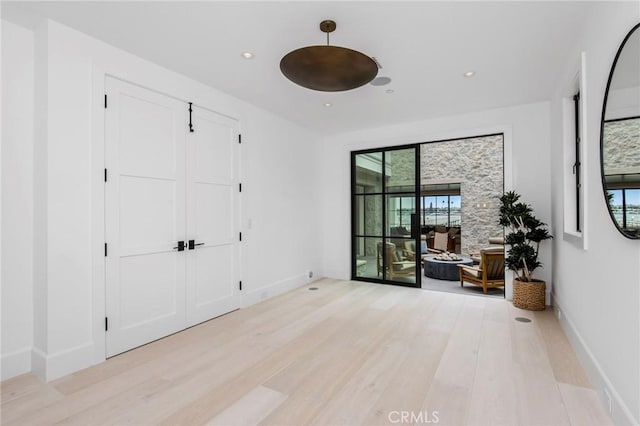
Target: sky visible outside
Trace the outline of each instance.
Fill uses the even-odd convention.
[[[446,208],[447,204],[447,196],[428,196],[424,198],[424,209],[437,208]],[[461,208],[461,196],[450,196],[449,198],[450,208]]]
[[[640,206],[640,189],[635,189],[629,190],[629,188],[626,192],[626,202],[627,206],[635,205],[636,206]],[[613,197],[611,205],[622,205],[622,190],[611,190],[610,193],[613,194]]]

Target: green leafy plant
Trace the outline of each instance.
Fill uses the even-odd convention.
[[[614,192],[608,191],[606,193],[606,202],[610,209],[612,209],[613,205]]]
[[[501,196],[500,218],[499,223],[509,230],[505,238],[505,244],[510,246],[505,262],[506,267],[514,272],[518,280],[528,282],[532,281],[532,272],[543,265],[538,259],[540,243],[545,240],[552,238],[547,229],[547,225],[535,217],[531,206],[518,200],[522,197],[514,191],[509,191]]]

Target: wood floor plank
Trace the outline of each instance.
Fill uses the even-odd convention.
[[[514,377],[515,366],[513,361],[511,336],[509,324],[489,321],[482,322],[481,338],[473,384],[469,397],[468,408],[465,424],[490,425],[512,425],[519,424],[518,407],[519,402],[516,396],[516,385]],[[446,415],[447,411],[441,414]]]
[[[228,333],[222,336],[211,333],[218,338],[204,339],[198,338],[180,350],[176,349],[166,353],[161,349],[157,357],[155,352],[148,353],[147,362],[141,364],[137,363],[130,369],[93,383],[94,375],[81,376],[79,380],[90,378],[90,386],[80,386],[79,390],[69,395],[65,406],[55,405],[30,413],[26,420],[37,425],[46,419],[50,422],[55,423],[82,411],[86,408],[120,393],[124,382],[129,386],[135,386],[144,382],[150,377],[164,376],[168,380],[178,377],[181,382],[187,382],[202,375],[208,366],[236,351],[245,354],[252,349],[252,345],[257,345],[262,339],[246,340],[246,333],[258,335],[269,335],[273,330],[277,330],[305,312],[310,313],[315,312],[312,308],[305,305],[296,305],[279,316],[247,330],[241,334]],[[185,339],[179,333],[167,338],[169,345],[173,339]],[[244,330],[244,321],[236,325],[238,330]],[[217,377],[216,371],[209,373]],[[206,328],[212,327],[208,322]],[[146,347],[140,349],[147,351]],[[227,363],[232,362],[227,358]]]
[[[253,315],[248,315],[246,310],[239,310],[151,343],[109,359],[105,362],[94,367],[86,369],[52,382],[53,387],[64,394],[70,395],[86,388],[101,381],[122,373],[126,373],[132,369],[148,363],[150,359],[158,359],[165,356],[170,360],[175,352],[186,353],[197,351],[199,347],[209,347],[214,341],[218,346],[237,340],[251,331],[260,332],[260,328],[255,328],[260,324],[268,324],[272,327],[276,327],[300,314],[299,309],[313,310],[302,303],[294,303],[303,298],[301,293],[290,292],[275,298],[280,300],[282,304],[292,303],[291,308],[285,314],[276,309],[278,305],[269,300],[271,308],[267,309],[259,304]]]
[[[350,281],[322,280],[224,316],[112,358],[103,363],[46,384],[28,374],[2,383],[2,425],[81,425],[132,424],[195,425],[208,424],[396,424],[404,414],[409,422],[424,424],[427,420],[444,424],[611,424],[553,313],[520,311],[504,300]],[[531,323],[515,322],[516,315],[531,319]]]
[[[155,394],[165,392],[172,384],[171,382],[160,378],[152,378],[135,386],[124,389],[119,393],[88,407],[84,410],[73,414],[56,423],[58,425],[71,425],[84,426],[89,425],[96,426],[113,424],[113,419],[117,417],[124,424],[130,422],[126,420],[133,418],[135,411],[137,408],[136,404],[132,404],[133,401],[143,401],[151,397]]]
[[[259,385],[251,391],[231,406],[215,417],[209,422],[207,422],[208,425],[231,426],[256,425],[283,402],[288,396]]]
[[[597,425],[604,426],[612,424],[611,420],[605,411],[595,390],[570,384],[562,383],[558,384],[570,422],[570,424],[578,426],[595,426]]]
[[[275,327],[265,325],[263,331],[251,334],[249,339],[245,338],[237,342],[237,347],[232,343],[221,348],[226,356],[210,361],[207,366],[197,370],[197,377],[187,377],[178,373],[165,373],[164,377],[175,381],[174,386],[168,391],[145,402],[144,407],[135,419],[138,423],[145,419],[154,423],[162,421],[173,424],[186,418],[199,424],[216,413],[213,408],[220,411],[235,401],[222,398],[228,405],[211,404],[210,393],[216,393],[215,388],[224,388],[225,383],[248,369],[253,365],[268,357],[292,340],[308,332],[310,328],[329,317],[340,319],[334,314],[343,311],[345,300],[353,311],[358,313],[358,306],[363,307],[376,297],[380,297],[385,290],[366,286],[347,286],[345,291],[340,297],[321,307],[286,321],[286,324]],[[377,296],[362,297],[367,292],[376,294]],[[318,292],[307,293],[306,298],[315,296]],[[207,411],[193,410],[194,406],[201,409],[205,406]],[[201,361],[206,362],[208,357],[204,354]]]
[[[563,332],[557,319],[554,314],[552,309],[548,308],[547,310],[535,313],[536,324],[549,359],[555,377],[558,382],[570,384],[583,387],[590,388],[591,384],[576,354],[573,350],[566,336]]]
[[[12,399],[2,404],[1,413],[1,424],[6,425],[21,423],[23,417],[35,411],[39,410],[63,399],[63,395],[54,388],[42,385],[35,389],[16,398]]]
[[[181,424],[203,424],[209,419],[227,408],[240,399],[253,388],[261,384],[285,368],[301,356],[309,352],[316,351],[318,346],[331,335],[344,325],[343,321],[330,318],[311,328],[305,333],[258,362],[250,368],[231,378],[221,385],[212,388],[205,394],[194,400],[163,419],[160,423],[167,426]]]
[[[41,388],[44,383],[32,374],[24,374],[2,382],[0,385],[0,400],[2,404],[4,404],[14,399],[24,396]]]
[[[392,399],[402,388],[403,403],[410,403],[407,394],[419,399],[418,406],[422,400],[420,386],[428,388],[429,368],[432,360],[440,357],[430,357],[428,350],[437,350],[437,340],[446,341],[446,334],[431,331],[428,327],[428,318],[433,314],[436,298],[427,297],[424,293],[416,295],[410,291],[411,297],[418,297],[417,303],[407,306],[401,297],[395,297],[390,305],[372,305],[372,309],[379,309],[383,306],[387,309],[405,309],[403,320],[386,343],[375,348],[371,354],[345,385],[334,395],[310,423],[317,424],[373,424],[376,419],[386,418],[380,406],[387,402],[393,403]]]
[[[509,310],[510,316],[509,325],[511,329],[511,339],[513,347],[513,359],[514,363],[513,374],[518,400],[522,401],[517,407],[520,424],[543,425],[568,424],[569,420],[564,405],[545,347],[538,329],[536,315],[532,312],[524,312],[510,305]],[[515,317],[528,317],[532,322],[524,322],[516,321]]]
[[[445,424],[463,424],[467,416],[475,374],[480,343],[483,320],[485,315],[486,299],[476,298],[467,298],[459,313],[452,311],[450,315],[456,315],[457,320],[448,340],[445,349],[439,358],[439,363],[431,386],[420,409],[427,414],[437,412],[439,420]]]
[[[369,309],[352,319],[350,324],[339,333],[326,341],[321,352],[302,358],[280,374],[265,382],[265,386],[269,387],[289,395],[288,399],[260,424],[308,424],[323,408],[332,396],[349,381],[375,349],[392,334],[402,320],[401,309],[395,309],[390,312],[374,309]],[[415,298],[405,298],[403,305],[408,307],[417,302]],[[375,323],[375,331],[370,329]]]

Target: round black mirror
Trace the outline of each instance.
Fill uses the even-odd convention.
[[[600,146],[601,150],[601,168],[604,193],[610,215],[618,230],[626,237],[635,239],[640,238],[640,32],[638,23],[627,35],[619,48],[612,65],[606,89],[602,113]]]

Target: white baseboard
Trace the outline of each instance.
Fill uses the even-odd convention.
[[[286,292],[305,285],[309,282],[308,276],[304,273],[271,284],[258,289],[242,292],[242,301],[241,306],[246,307],[275,296]],[[315,278],[311,281],[314,281],[318,278]]]
[[[32,372],[41,379],[48,382],[80,370],[91,366],[95,364],[94,343],[87,343],[76,347],[49,355],[34,347],[31,352],[32,354]]]
[[[13,377],[30,372],[31,370],[31,347],[25,348],[2,355],[0,359],[0,380],[6,380]]]
[[[343,280],[347,281],[351,279],[350,276],[350,272],[346,272],[342,269],[334,268],[325,268],[323,269],[324,273],[324,276],[328,278]]]
[[[562,314],[559,320],[561,326],[577,355],[591,382],[593,387],[597,392],[604,406],[607,407],[606,399],[604,393],[606,387],[614,403],[614,408],[611,416],[614,424],[635,425],[640,424],[640,419],[636,419],[632,412],[622,399],[620,395],[595,357],[576,328],[570,317],[555,293],[552,294],[554,310],[557,318],[557,310],[560,309]]]

